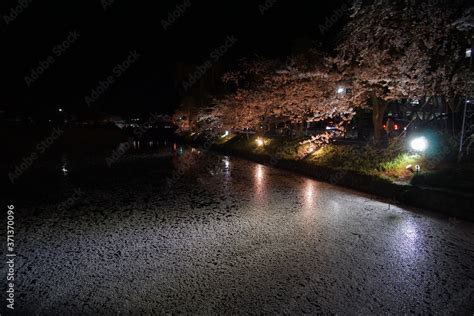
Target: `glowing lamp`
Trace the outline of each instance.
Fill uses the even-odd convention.
[[[416,151],[421,152],[422,152],[426,150],[428,146],[428,142],[426,138],[422,136],[423,137],[418,137],[412,140],[410,144],[411,148]]]
[[[264,144],[264,140],[260,137],[259,136],[256,140],[257,145],[258,147],[262,147]]]

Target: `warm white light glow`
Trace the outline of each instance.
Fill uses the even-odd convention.
[[[346,90],[342,87],[340,87],[337,89],[337,93],[339,94],[343,94],[345,91]]]
[[[227,137],[229,135],[229,131],[226,130],[222,136],[222,138]]]
[[[224,157],[223,161],[226,169],[229,169],[230,165],[229,157],[225,156],[227,157]]]
[[[61,112],[63,111],[62,108],[59,108],[58,111]]]
[[[313,183],[311,180],[307,180],[305,187],[305,195],[307,204],[311,204],[313,198],[314,190]]]
[[[256,168],[255,174],[255,178],[259,184],[260,184],[263,179],[264,175],[263,166],[261,165],[257,165]]]
[[[419,152],[425,151],[428,146],[428,142],[426,138],[422,136],[423,137],[419,137],[412,140],[410,146],[411,144],[412,149],[416,151],[421,151]]]
[[[312,180],[308,179],[302,184],[301,189],[302,187],[303,198],[302,203],[303,201],[302,215],[307,219],[309,219],[315,216],[317,212],[317,206],[316,199],[317,193],[316,188],[317,190],[317,184]]]
[[[259,136],[256,140],[257,145],[260,147],[264,145],[264,140],[260,137]]]

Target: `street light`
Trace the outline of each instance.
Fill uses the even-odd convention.
[[[422,152],[426,150],[428,146],[428,142],[426,138],[423,136],[415,138],[411,141],[410,145],[413,150],[420,152]]]
[[[264,144],[264,140],[260,137],[259,136],[256,140],[257,145],[258,147],[262,147]]]

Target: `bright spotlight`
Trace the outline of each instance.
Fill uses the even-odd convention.
[[[260,147],[264,145],[264,142],[262,138],[258,137],[256,140],[257,145]]]
[[[428,142],[426,138],[422,136],[423,137],[419,137],[412,140],[410,144],[412,149],[416,151],[422,152],[425,151],[428,146]]]

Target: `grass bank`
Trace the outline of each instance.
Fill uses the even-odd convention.
[[[474,184],[474,169],[472,164],[466,163],[461,165],[447,163],[450,159],[450,150],[441,151],[437,147],[423,155],[407,152],[402,142],[392,143],[383,149],[368,145],[340,145],[330,144],[317,149],[308,144],[303,145],[297,140],[251,136],[229,135],[216,141],[212,147],[213,150],[300,173],[330,183],[373,194],[390,199],[397,203],[440,212],[453,217],[474,220],[474,196],[473,192]],[[417,174],[407,168],[407,164],[413,166],[421,165],[421,172]],[[449,148],[449,144],[439,144],[440,148]],[[192,142],[200,144],[199,138],[193,138]]]

